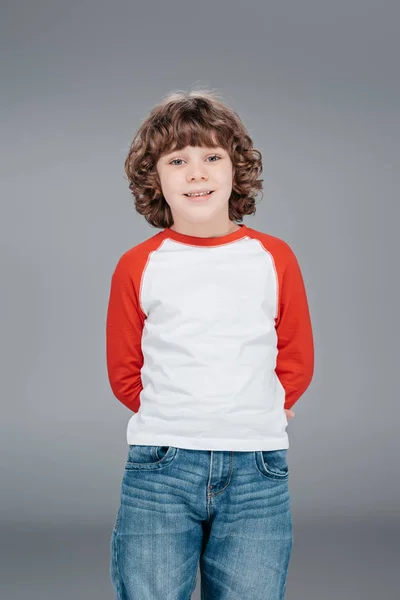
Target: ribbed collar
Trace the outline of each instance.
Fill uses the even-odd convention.
[[[244,224],[239,224],[239,229],[226,235],[217,237],[200,237],[183,234],[168,228],[164,229],[162,233],[166,238],[170,238],[189,245],[202,246],[213,246],[222,245],[239,239],[245,236],[247,233],[248,227]]]

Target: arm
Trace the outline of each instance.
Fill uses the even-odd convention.
[[[106,358],[109,381],[113,392],[116,398],[133,412],[138,412],[140,405],[140,393],[143,388],[140,374],[143,363],[143,356],[141,348],[141,340],[145,316],[140,308],[132,275],[132,265],[126,256],[122,256],[117,265],[112,276],[106,323]]]
[[[278,352],[275,370],[286,392],[284,409],[290,409],[305,391],[308,387],[312,379],[314,370],[314,348],[312,326],[305,287],[299,264],[295,255],[287,244],[284,265],[279,274],[279,305],[278,314],[275,325],[278,338]]]

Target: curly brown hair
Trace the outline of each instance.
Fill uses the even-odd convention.
[[[262,155],[254,146],[245,126],[236,112],[225,105],[215,92],[194,90],[188,92],[180,91],[170,93],[157,105],[151,111],[138,130],[131,144],[125,163],[125,171],[134,200],[136,211],[144,217],[153,227],[164,228],[172,227],[174,221],[170,207],[163,196],[162,190],[155,164],[163,154],[182,149],[187,146],[221,147],[228,151],[233,164],[233,180],[232,191],[229,201],[229,220],[241,222],[244,215],[256,214],[255,196],[262,187],[263,179],[258,178],[262,171]]]

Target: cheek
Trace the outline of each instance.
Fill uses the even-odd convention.
[[[168,174],[164,179],[165,184],[166,188],[170,190],[171,192],[175,192],[180,189],[182,188],[182,184],[178,175],[174,174]]]
[[[232,171],[225,175],[224,181],[224,185],[227,187],[231,188],[233,184],[233,181],[234,175]]]
[[[171,176],[166,176],[165,174],[161,173],[159,177],[160,182],[162,189],[165,194],[169,194],[173,191],[174,187],[173,177],[172,179]]]
[[[170,200],[176,202],[181,197],[180,190],[183,189],[182,182],[178,181],[177,178],[169,177],[165,179],[164,178],[163,182],[163,191],[165,196]]]
[[[229,184],[231,184],[234,176],[234,174],[232,166],[229,168],[225,169],[221,176],[224,181],[224,183]]]

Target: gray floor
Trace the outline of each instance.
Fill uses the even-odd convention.
[[[389,520],[364,519],[351,523],[343,523],[332,521],[304,523],[294,519],[294,542],[288,574],[286,600],[375,600],[382,597],[389,599],[400,598],[399,569],[400,565],[399,538],[400,529],[397,520],[395,528]],[[73,597],[77,600],[115,600],[109,578],[109,528],[90,529],[83,526],[78,527],[35,529],[16,525],[12,528],[1,530],[1,551],[0,600],[69,600]],[[198,571],[198,582],[192,600],[200,600],[200,575]]]

